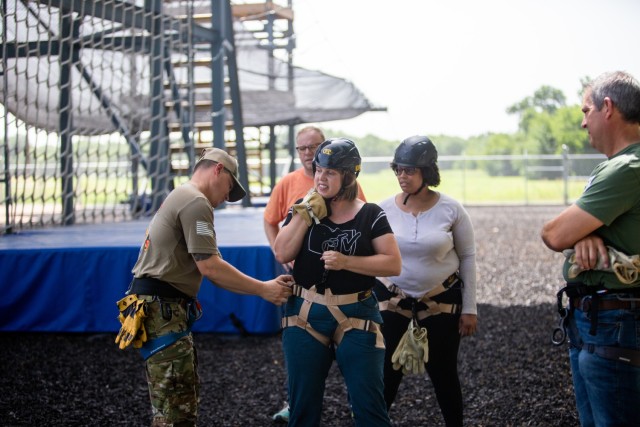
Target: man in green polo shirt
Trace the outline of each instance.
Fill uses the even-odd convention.
[[[602,74],[585,88],[582,109],[584,116],[582,127],[588,130],[590,143],[598,151],[606,155],[607,159],[595,168],[583,193],[577,201],[543,226],[542,239],[547,246],[556,251],[566,251],[563,273],[568,286],[564,289],[569,297],[569,307],[563,310],[570,339],[570,357],[577,408],[582,426],[625,426],[638,425],[638,403],[640,399],[640,281],[637,277],[637,271],[615,274],[618,267],[633,268],[632,263],[622,267],[620,261],[640,254],[640,83],[625,71]],[[621,280],[627,277],[636,277],[631,280]],[[624,254],[616,258],[615,253]]]

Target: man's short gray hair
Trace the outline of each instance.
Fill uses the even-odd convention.
[[[613,103],[626,121],[634,123],[640,123],[640,83],[634,77],[627,73],[622,71],[606,72],[586,85],[585,90],[591,90],[591,97],[596,109],[601,110],[606,97],[610,98]]]

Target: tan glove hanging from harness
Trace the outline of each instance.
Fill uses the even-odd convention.
[[[640,271],[640,255],[629,256],[607,245],[610,268],[604,268],[604,259],[598,256],[596,267],[593,269],[597,270],[613,272],[621,283],[629,285],[632,284],[638,280]],[[563,253],[571,265],[568,271],[568,278],[574,278],[583,271],[575,262],[575,250],[571,249],[566,249]]]
[[[312,225],[312,221],[317,224],[328,215],[326,203],[323,197],[313,189],[307,193],[300,203],[293,205],[294,214],[297,213],[301,215],[308,227]]]
[[[117,302],[117,306],[120,311],[118,318],[122,325],[114,343],[119,344],[119,349],[124,349],[132,343],[134,348],[141,348],[143,344],[147,339],[146,330],[144,326],[143,320],[146,316],[146,302],[134,294],[125,297]]]
[[[412,319],[408,326],[408,329],[402,337],[391,359],[394,369],[398,370],[402,369],[402,371],[405,375],[410,374],[425,374],[425,365],[428,361],[428,344],[427,329],[418,325],[416,321]]]

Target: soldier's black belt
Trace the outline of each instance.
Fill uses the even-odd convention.
[[[149,277],[144,277],[142,278],[134,278],[130,285],[129,292],[130,293],[142,295],[153,295],[166,298],[174,298],[193,299],[191,297],[178,290],[167,282],[157,279]]]

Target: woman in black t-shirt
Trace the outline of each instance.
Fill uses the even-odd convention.
[[[362,160],[354,143],[343,138],[334,138],[323,142],[318,148],[314,157],[314,189],[299,203],[293,206],[273,246],[278,262],[285,263],[295,260],[293,275],[295,280],[294,296],[290,297],[285,309],[283,344],[289,381],[290,426],[316,426],[320,424],[326,377],[335,358],[344,377],[356,426],[390,426],[383,394],[383,375],[384,345],[379,326],[381,319],[377,302],[371,291],[375,283],[375,277],[399,274],[401,267],[400,254],[394,237],[383,210],[376,205],[358,200],[356,180]]]

